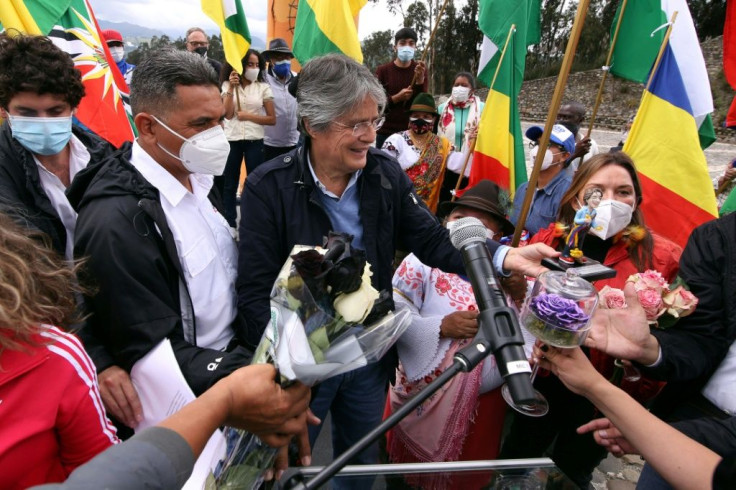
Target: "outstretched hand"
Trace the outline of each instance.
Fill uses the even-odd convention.
[[[562,349],[542,344],[542,346],[535,345],[532,357],[538,361],[541,368],[548,369],[559,378],[568,389],[577,394],[585,396],[599,383],[608,383],[594,367],[579,347],[572,349]]]
[[[638,454],[639,452],[607,418],[599,418],[591,421],[577,428],[577,434],[583,434],[592,432],[595,442],[603,447],[616,457],[620,457],[626,454]]]
[[[657,361],[659,350],[659,346],[655,337],[651,335],[645,311],[641,305],[633,283],[626,283],[624,290],[627,308],[613,309],[598,308],[592,319],[592,326],[584,344],[587,347],[596,349],[617,358],[635,361],[647,365]]]
[[[531,276],[536,277],[543,272],[549,270],[541,265],[541,260],[545,258],[557,258],[561,254],[550,247],[540,243],[537,243],[517,248],[511,248],[504,259],[503,268],[512,271],[519,272],[527,276]]]

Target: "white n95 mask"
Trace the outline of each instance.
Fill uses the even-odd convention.
[[[615,200],[606,199],[608,200],[602,200],[596,209],[596,214],[595,221],[596,227],[590,229],[590,233],[595,235],[604,240],[612,237],[620,232],[630,224],[633,214],[634,208],[628,204]]]
[[[545,170],[549,168],[553,165],[554,156],[550,149],[546,149],[544,157],[540,170]],[[529,153],[532,164],[535,162],[539,150],[539,146],[535,146],[530,149]]]
[[[219,176],[223,173],[230,150],[230,146],[221,125],[217,125],[207,130],[196,134],[190,138],[185,138],[162,122],[155,116],[151,116],[170,132],[184,141],[179,151],[178,157],[159,144],[158,145],[162,150],[172,157],[178,159],[189,172]]]

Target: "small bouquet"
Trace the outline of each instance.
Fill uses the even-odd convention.
[[[640,303],[644,310],[649,324],[658,328],[668,328],[680,318],[690,315],[696,308],[698,300],[688,289],[684,281],[679,277],[670,285],[658,271],[652,270],[630,275],[626,282],[633,283]],[[606,286],[599,292],[601,308],[614,309],[626,308],[627,304],[623,290]],[[613,362],[615,367],[611,382],[617,385],[621,384],[622,379],[631,382],[638,381],[641,377],[640,371],[629,362],[617,359]]]
[[[310,386],[336,375],[350,371],[379,360],[412,322],[409,310],[394,313],[391,293],[387,291],[378,292],[371,285],[371,271],[364,251],[351,247],[352,235],[331,232],[323,247],[294,246],[290,257],[280,271],[271,293],[271,317],[254,356],[253,363],[269,363],[277,366],[282,387],[297,381]],[[227,456],[220,461],[207,483],[206,489],[257,489],[262,482],[265,471],[273,466],[276,450],[265,445],[257,436],[238,429],[226,428]]]
[[[642,273],[635,273],[626,280],[633,283],[640,303],[645,311],[648,322],[659,328],[666,328],[672,325],[680,318],[690,315],[695,309],[699,300],[691,293],[682,279],[678,277],[672,284],[668,284],[659,272],[652,270],[648,270]],[[599,293],[601,303],[604,308],[614,309],[627,307],[624,292],[620,289],[605,286]]]

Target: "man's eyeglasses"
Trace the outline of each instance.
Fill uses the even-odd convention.
[[[208,42],[188,41],[188,43],[196,48],[201,47],[208,47],[209,45],[209,43]]]
[[[352,132],[353,136],[360,136],[366,134],[371,128],[375,131],[377,131],[381,128],[385,121],[385,117],[380,117],[372,121],[366,121],[360,122],[352,126],[341,123],[337,121],[332,121],[337,125],[347,129],[352,128]]]

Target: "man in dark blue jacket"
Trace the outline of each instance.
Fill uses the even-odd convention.
[[[246,343],[256,346],[269,319],[269,295],[274,281],[294,245],[320,245],[330,230],[349,233],[354,236],[353,245],[365,250],[373,271],[373,286],[380,290],[391,288],[392,264],[396,249],[410,250],[423,262],[451,272],[464,272],[462,257],[450,242],[448,233],[415,194],[412,184],[394,159],[371,146],[382,123],[386,97],[384,90],[367,68],[342,55],[329,55],[309,61],[300,74],[297,96],[299,124],[306,135],[305,145],[263,165],[248,177],[241,204],[240,242],[237,286],[239,310],[247,323]],[[322,421],[328,410],[333,414],[333,449],[336,456],[343,452],[380,422],[383,410],[389,362],[375,364],[332,378],[322,384],[310,408]],[[495,244],[492,248],[495,265],[536,275],[540,271],[539,260],[545,255],[555,255],[548,247],[512,249]],[[362,463],[377,463],[377,451],[375,447],[364,452],[356,461]],[[309,441],[314,442],[321,427],[311,427]],[[352,481],[351,488],[363,486]]]

